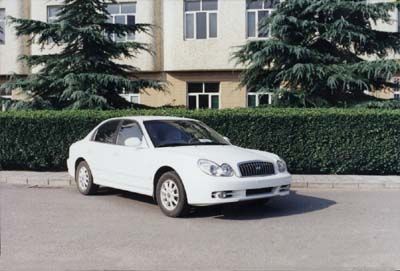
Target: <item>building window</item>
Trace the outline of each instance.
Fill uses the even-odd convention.
[[[269,36],[269,31],[264,29],[261,32],[261,24],[262,20],[270,16],[270,15],[275,8],[278,3],[279,5],[279,0],[247,0],[247,10],[246,14],[247,24],[246,22],[247,28],[247,38],[265,38]]]
[[[50,23],[55,23],[55,22],[58,18],[60,12],[62,8],[62,6],[48,6],[47,9],[47,22]]]
[[[110,15],[109,14],[108,22],[116,24],[135,25],[136,21],[136,3],[122,3],[120,4],[111,4],[107,5],[107,10]],[[134,34],[130,33],[130,34],[123,36],[118,36],[115,34],[111,34],[111,37],[114,41],[121,42],[131,41],[135,39],[135,38]]]
[[[136,92],[132,93],[124,93],[119,95],[129,102],[137,104],[140,104],[140,94],[139,92]]]
[[[394,85],[395,85],[393,90],[394,94],[394,99],[396,100],[400,100],[400,79],[399,77],[395,77],[393,80]]]
[[[262,92],[248,91],[247,98],[247,105],[249,108],[253,108],[272,104],[272,99],[273,93],[267,92]]]
[[[188,98],[187,104],[189,109],[220,109],[220,82],[208,82],[204,83],[190,82],[187,84]]]
[[[59,16],[59,14],[63,6],[62,6],[58,5],[60,6],[48,6],[47,9],[47,22],[50,23],[55,23]],[[53,43],[53,39],[51,38],[49,38],[48,41],[48,43]]]
[[[218,0],[185,0],[185,32],[185,39],[198,39],[217,38],[218,26]]]
[[[0,44],[5,44],[5,17],[6,17],[5,13],[5,9],[0,9]]]
[[[397,12],[397,20],[398,18],[397,23],[397,29],[399,33],[400,31],[400,10],[398,7]]]

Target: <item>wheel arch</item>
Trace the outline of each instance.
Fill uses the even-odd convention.
[[[156,193],[156,189],[158,182],[160,178],[164,173],[172,171],[174,172],[180,177],[178,172],[172,167],[170,166],[165,166],[167,165],[160,167],[156,172],[153,178],[153,198],[156,202],[157,204]]]
[[[76,159],[74,166],[74,172],[76,173],[77,168],[80,163],[84,161],[87,162],[86,159],[82,158],[84,157],[80,157]]]

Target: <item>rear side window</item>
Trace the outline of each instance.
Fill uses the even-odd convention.
[[[103,124],[103,125],[98,128],[94,141],[102,143],[115,144],[116,137],[118,132],[118,128],[120,121],[118,120],[113,120]]]

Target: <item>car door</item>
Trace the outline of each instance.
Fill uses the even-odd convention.
[[[151,156],[151,152],[139,123],[133,120],[123,120],[120,126],[116,142],[119,163],[115,165],[116,171],[126,188],[132,191],[151,195],[152,191],[152,183],[153,173],[150,166],[152,157]]]
[[[121,182],[116,176],[114,169],[116,164],[118,164],[115,142],[117,137],[121,120],[111,120],[104,123],[98,128],[89,144],[88,153],[88,157],[87,159],[93,175],[95,183],[110,186],[117,185]]]

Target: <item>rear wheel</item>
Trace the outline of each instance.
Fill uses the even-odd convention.
[[[75,177],[75,179],[79,192],[85,195],[92,195],[96,193],[98,188],[98,185],[94,184],[92,174],[88,164],[84,161],[83,161],[81,162],[80,162],[76,170]]]
[[[187,202],[186,193],[182,182],[179,176],[174,171],[170,171],[163,174],[160,178],[157,184],[156,191],[156,196],[157,202],[162,212],[166,215],[170,217],[181,217],[186,215],[190,212],[190,207]]]

